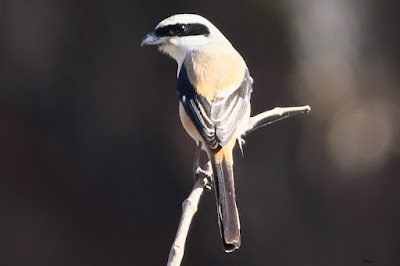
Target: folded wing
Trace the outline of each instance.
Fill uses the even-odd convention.
[[[242,82],[237,88],[226,88],[229,93],[222,95],[216,95],[212,99],[208,99],[196,92],[196,88],[192,85],[188,77],[185,67],[182,67],[178,79],[177,90],[181,101],[187,114],[204,140],[211,148],[215,149],[219,146],[225,146],[231,139],[243,117],[249,105],[252,88],[252,80],[247,69]]]

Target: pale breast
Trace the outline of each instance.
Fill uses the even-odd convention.
[[[186,112],[182,104],[182,102],[179,102],[179,113],[182,124],[184,128],[191,137],[193,139],[197,142],[199,141],[203,141],[202,137],[201,136],[189,117],[186,113]]]

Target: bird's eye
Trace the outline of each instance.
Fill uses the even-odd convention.
[[[180,36],[187,30],[187,26],[182,24],[178,24],[176,25],[170,29],[170,33],[173,35]]]

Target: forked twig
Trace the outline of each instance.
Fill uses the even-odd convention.
[[[191,223],[194,215],[197,211],[200,198],[205,188],[210,186],[208,178],[203,175],[199,174],[192,190],[189,196],[182,204],[182,214],[181,218],[174,242],[171,248],[169,255],[167,266],[178,266],[180,265],[184,254],[185,244],[189,229]],[[280,120],[291,116],[303,113],[307,113],[312,109],[307,104],[306,106],[296,107],[277,107],[271,110],[259,114],[250,118],[248,128],[242,135],[242,137],[259,128]],[[206,163],[206,167],[209,167],[210,163]]]

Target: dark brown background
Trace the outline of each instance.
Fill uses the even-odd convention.
[[[252,102],[254,114],[277,106],[312,105],[311,114],[288,119],[259,130],[249,136],[243,159],[236,150],[236,175],[237,197],[242,222],[242,247],[232,254],[225,254],[220,243],[213,193],[205,193],[189,234],[184,265],[361,265],[369,259],[377,265],[396,265],[400,264],[399,121],[399,68],[400,50],[398,1],[342,1],[336,0],[308,1],[147,1],[1,0],[0,8],[0,265],[165,265],[181,212],[181,203],[192,187],[191,169],[195,146],[179,124],[175,87],[176,63],[151,48],[140,48],[141,39],[161,20],[174,13],[187,12],[199,13],[210,19],[230,40],[245,58],[255,82]]]

